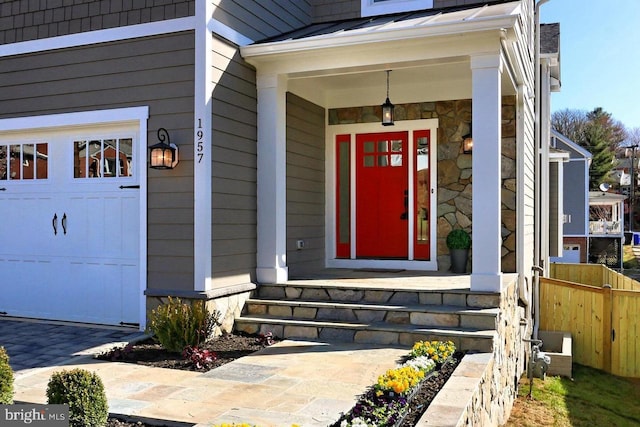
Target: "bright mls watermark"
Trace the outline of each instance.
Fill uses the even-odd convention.
[[[0,405],[0,427],[30,426],[43,427],[69,427],[69,409],[68,405],[53,404],[49,405],[25,404],[16,404],[14,405]]]

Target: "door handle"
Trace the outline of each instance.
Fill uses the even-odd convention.
[[[403,220],[407,220],[408,218],[408,190],[404,190],[404,212],[401,214],[400,219]]]
[[[58,218],[56,213],[55,212],[52,221],[52,226],[54,231],[54,235],[57,235],[57,222]]]
[[[63,228],[63,234],[66,235],[67,233],[67,218],[66,213],[64,213],[62,219],[61,223]]]

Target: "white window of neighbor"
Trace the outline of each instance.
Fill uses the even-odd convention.
[[[371,16],[388,14],[393,13],[420,10],[433,8],[433,0],[361,0],[361,16]]]

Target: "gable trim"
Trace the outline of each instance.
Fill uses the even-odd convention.
[[[2,45],[0,47],[0,57],[33,53],[95,44],[100,43],[144,37],[192,30],[195,28],[195,16],[188,17],[127,26],[79,33]]]

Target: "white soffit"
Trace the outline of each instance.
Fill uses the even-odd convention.
[[[406,14],[398,15],[398,20],[394,20],[388,17],[383,17],[381,24],[375,24],[376,17],[371,18],[371,25],[360,25],[356,28],[352,29],[338,24],[335,30],[323,31],[320,28],[316,34],[254,44],[240,48],[244,59],[256,58],[262,56],[282,54],[300,51],[356,45],[366,43],[395,41],[413,39],[428,36],[448,35],[481,31],[507,29],[515,27],[520,11],[520,2],[512,2],[497,5],[487,6],[431,15],[405,19]]]

